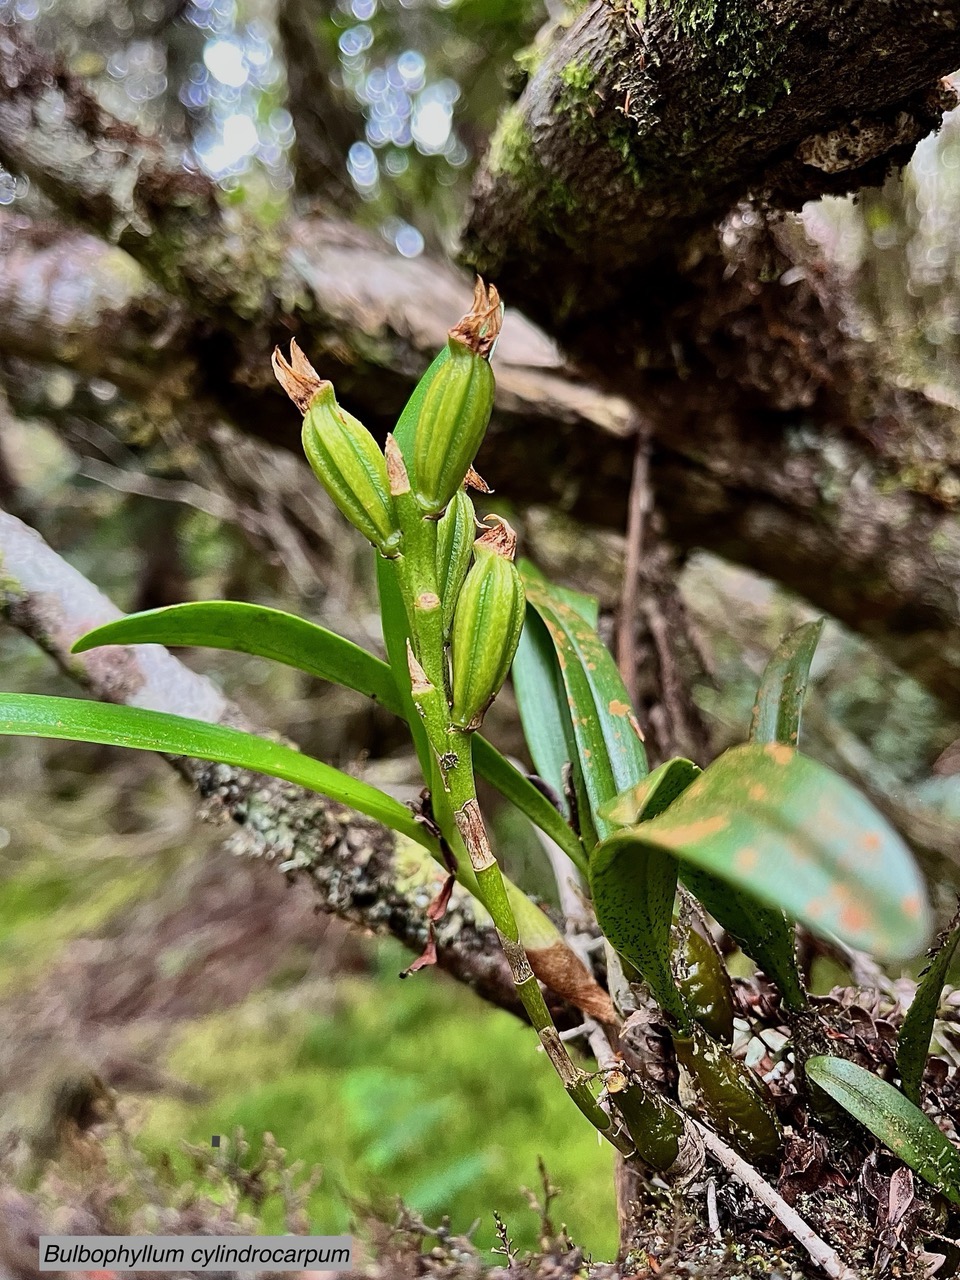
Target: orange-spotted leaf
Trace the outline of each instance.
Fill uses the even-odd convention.
[[[658,817],[617,832],[618,847],[632,840],[639,849],[656,849],[787,912],[818,932],[836,935],[851,945],[894,961],[915,956],[925,945],[929,930],[929,911],[922,879],[903,841],[865,797],[843,778],[784,744],[749,745],[726,751]]]

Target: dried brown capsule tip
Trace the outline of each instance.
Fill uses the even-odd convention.
[[[517,543],[517,535],[507,521],[496,515],[490,514],[484,520],[485,530],[475,542],[475,548],[483,548],[511,561],[515,558]]]
[[[280,384],[304,416],[318,394],[331,385],[328,381],[321,379],[305,356],[295,340],[291,340],[289,361],[282,353],[279,347],[275,348],[272,357],[273,370]]]
[[[393,497],[397,497],[410,491],[411,486],[403,457],[395,438],[391,432],[387,434],[384,450],[390,492]]]
[[[464,486],[485,494],[490,494],[494,492],[493,488],[482,478],[472,465],[468,470],[464,479]]]
[[[450,340],[458,341],[475,354],[488,359],[499,335],[502,324],[502,309],[499,295],[495,285],[485,286],[481,278],[477,277],[472,308],[449,333]]]

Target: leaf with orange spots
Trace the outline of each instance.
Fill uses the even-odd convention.
[[[598,634],[582,602],[572,601],[570,592],[553,587],[529,562],[520,562],[529,607],[535,609],[552,641],[565,691],[578,762],[597,835],[602,838],[615,831],[615,825],[601,814],[602,807],[619,793],[640,781],[648,771],[640,728],[614,660]]]
[[[944,984],[960,938],[960,910],[948,926],[939,936],[931,953],[930,961],[920,980],[913,1000],[904,1018],[898,1037],[896,1062],[901,1079],[901,1091],[918,1106],[921,1100],[921,1086],[937,1012]]]
[[[794,747],[798,746],[803,702],[806,694],[812,660],[823,629],[823,618],[794,629],[781,640],[766,666],[753,709],[749,741],[763,743],[780,742]]]
[[[815,931],[838,936],[849,944],[893,961],[913,957],[926,943],[930,918],[923,883],[905,843],[867,799],[845,780],[822,765],[784,746],[749,744],[725,752],[658,817],[622,830],[615,837],[619,850],[632,841],[638,852],[653,850],[672,854],[695,873],[687,881],[696,894],[698,870],[802,921]],[[624,901],[622,911],[637,910],[637,919],[646,919],[651,909],[647,902],[633,907]]]

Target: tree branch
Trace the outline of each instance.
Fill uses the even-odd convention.
[[[227,766],[180,758],[172,762],[201,796],[203,816],[235,822],[240,828],[233,841],[246,855],[280,861],[282,870],[309,879],[323,909],[372,932],[390,934],[420,953],[427,942],[426,908],[444,876],[428,859],[419,868],[406,859],[401,870],[392,834],[376,824],[299,787]],[[113,604],[18,519],[0,511],[0,614],[43,647],[65,671],[99,699],[179,714],[256,731],[207,679],[191,671],[160,646],[110,647],[75,656],[69,652],[74,640],[90,629],[120,615]],[[457,888],[447,914],[437,927],[438,965],[497,1006],[520,1012],[511,977],[494,929],[477,921],[472,898]],[[560,1020],[568,1025],[572,1014],[561,1006]]]
[[[343,215],[358,204],[358,194],[347,176],[347,157],[351,144],[363,137],[364,125],[362,113],[333,88],[332,75],[338,68],[322,43],[319,28],[334,6],[326,0],[282,0],[278,7],[277,24],[287,75],[287,105],[293,120],[296,138],[292,156],[297,190],[302,195],[321,199]]]
[[[960,489],[960,447],[949,411],[895,385],[841,329],[834,291],[784,227],[769,233],[748,209],[727,220],[721,241],[709,227],[686,243],[683,260],[648,255],[688,225],[652,201],[658,170],[637,186],[630,142],[619,162],[632,184],[591,210],[590,234],[569,243],[548,236],[537,207],[520,258],[510,257],[504,291],[544,316],[607,394],[576,378],[540,331],[513,315],[497,352],[498,410],[480,465],[492,483],[517,501],[557,504],[582,520],[623,526],[632,460],[629,401],[641,405],[652,426],[651,480],[670,535],[682,547],[704,546],[771,575],[877,642],[953,707],[960,707],[960,541],[950,495]],[[466,282],[452,268],[423,259],[401,260],[365,231],[328,219],[303,219],[277,231],[264,253],[262,228],[230,229],[210,183],[172,167],[157,145],[105,116],[80,86],[20,43],[11,27],[0,38],[0,160],[23,167],[60,206],[102,237],[112,231],[143,268],[185,301],[193,326],[170,345],[184,356],[170,393],[272,441],[296,448],[299,424],[282,408],[264,355],[296,330],[348,405],[382,433],[392,425],[407,394],[463,306]],[[716,32],[676,31],[659,9],[642,39],[611,9],[590,8],[531,84],[520,106],[520,121],[540,119],[533,188],[575,152],[586,200],[604,122],[623,121],[626,93],[588,103],[604,120],[559,121],[556,146],[547,138],[549,109],[578,55],[610,75],[643,72],[649,96],[631,98],[640,156],[662,143],[661,163],[685,181],[692,153],[677,141],[686,100],[695,121],[715,91],[723,100],[702,149],[730,144],[723,184],[706,184],[717,200],[731,198],[735,158],[741,182],[758,181],[764,155],[771,175],[812,173],[815,186],[858,182],[875,173],[877,157],[836,173],[770,152],[771,138],[795,108],[807,133],[838,115],[843,79],[857,112],[863,92],[846,77],[829,78],[833,51],[820,71],[802,47],[806,20],[794,0],[783,0],[774,13],[796,18],[796,28],[772,19],[756,37],[771,40],[763,85],[792,65],[807,75],[791,95],[737,125],[748,98],[720,94]],[[901,20],[903,4],[867,4],[864,29],[884,33],[899,56],[879,59],[871,82],[879,105],[924,85],[959,53],[949,4],[913,23]],[[523,212],[505,157],[509,119],[491,157],[472,224],[474,242],[489,222],[488,256],[497,253],[499,219]],[[109,303],[105,317],[147,313],[155,303],[135,285],[126,304]],[[100,334],[79,339],[78,364],[117,354]],[[907,117],[927,129],[939,108],[928,95]],[[840,50],[855,44],[847,9],[834,19]],[[114,374],[144,378],[135,358],[117,358]],[[624,261],[604,261],[635,222]],[[639,127],[655,104],[664,127]],[[702,197],[696,218],[712,217],[717,205]],[[909,146],[901,140],[882,153],[898,159]],[[738,128],[755,141],[753,149],[736,141]],[[33,355],[45,326],[32,325]],[[560,209],[557,227],[574,225]]]

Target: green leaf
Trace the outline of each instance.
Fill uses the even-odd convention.
[[[631,825],[660,815],[701,773],[700,767],[685,758],[674,758],[661,765],[634,786],[621,793],[601,808],[602,816],[619,825]]]
[[[960,1204],[960,1153],[930,1118],[893,1086],[852,1062],[832,1056],[821,1056],[809,1059],[805,1068],[808,1077],[913,1170],[955,1204]]]
[[[794,927],[782,911],[764,904],[704,871],[686,867],[681,873],[684,882],[747,955],[751,957],[777,986],[788,1008],[798,1010],[806,1005],[806,995],[797,964]],[[802,704],[808,681],[810,666],[824,623],[819,620],[796,629],[782,640],[766,667],[754,706],[749,740],[758,744],[780,743],[796,747],[799,735]]]
[[[938,939],[931,954],[931,959],[920,980],[913,1000],[905,1016],[898,1035],[897,1064],[901,1079],[901,1089],[907,1098],[919,1105],[921,1100],[921,1086],[935,1020],[943,987],[960,938],[960,911]]]
[[[370,785],[286,746],[236,729],[151,710],[66,698],[24,694],[0,694],[0,734],[51,738],[104,744],[220,762],[287,780],[338,801],[385,824],[436,853],[436,844],[403,804]]]
[[[647,775],[646,756],[636,718],[613,658],[594,629],[562,593],[558,593],[532,565],[523,561],[520,566],[528,601],[542,619],[555,648],[568,701],[579,761],[597,835],[602,838],[612,833],[615,825],[599,813],[605,803]]]
[[[781,640],[765,669],[753,709],[749,741],[761,743],[781,742],[794,747],[798,745],[803,703],[809,679],[810,666],[823,629],[824,621],[820,619],[796,628]]]
[[[782,744],[740,746],[721,755],[661,816],[617,832],[617,848],[632,840],[641,847],[665,850],[684,862],[804,921],[813,931],[833,933],[852,945],[891,960],[906,959],[921,950],[927,938],[929,913],[923,882],[903,841],[869,802],[842,777]],[[713,913],[713,907],[699,893],[694,878],[690,887]]]
[[[297,668],[313,676],[337,683],[372,697],[394,714],[403,716],[404,708],[388,665],[350,641],[318,625],[282,611],[251,603],[227,601],[209,601],[173,605],[120,618],[85,634],[72,648],[78,654],[102,645],[153,643],[184,646],[201,646],[250,654],[271,659]]]
[[[501,795],[512,803],[559,846],[583,873],[587,875],[587,859],[580,839],[563,816],[543,793],[488,742],[478,734],[473,734],[474,767]]]
[[[512,680],[525,739],[538,775],[554,791],[566,810],[568,806],[564,790],[564,770],[566,765],[575,759],[576,752],[567,700],[550,637],[538,615],[528,605],[524,627],[512,668]]]
[[[690,1020],[671,968],[671,929],[678,868],[676,858],[665,849],[648,843],[640,845],[629,833],[625,839],[615,834],[596,846],[590,857],[590,885],[594,908],[601,931],[617,952],[640,972],[661,1008],[675,1017],[682,1028],[688,1027]]]
[[[86,634],[74,646],[74,652],[84,652],[102,645],[157,643],[168,645],[199,646],[245,653],[274,660],[370,696],[391,712],[405,718],[405,706],[388,665],[360,647],[321,626],[282,611],[244,602],[212,601],[181,604],[130,615],[104,625]],[[584,859],[579,840],[546,797],[489,743],[477,740],[475,746],[477,768],[496,788],[548,834],[572,857]],[[402,602],[390,600],[389,607],[402,607]]]

